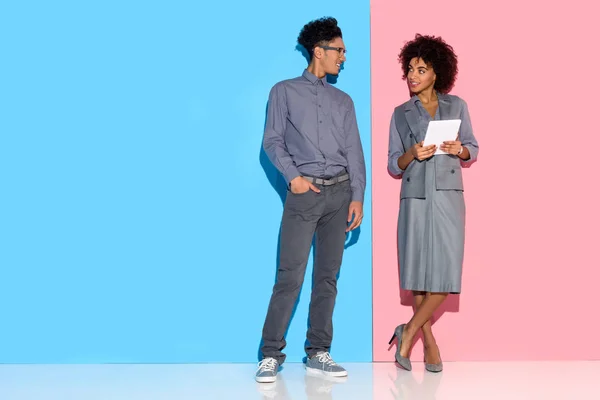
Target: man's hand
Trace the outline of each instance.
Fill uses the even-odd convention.
[[[302,194],[312,190],[317,193],[320,193],[320,189],[319,189],[310,182],[304,178],[299,176],[295,178],[290,182],[290,189],[292,193],[297,194]]]
[[[352,221],[351,225],[347,227],[346,232],[352,231],[357,228],[361,224],[363,217],[363,203],[359,201],[352,201],[349,206],[348,223]]]

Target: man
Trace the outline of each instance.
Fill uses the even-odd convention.
[[[310,56],[310,64],[300,77],[279,82],[271,89],[263,145],[266,153],[285,179],[288,186],[281,227],[279,267],[263,330],[262,360],[256,373],[257,382],[274,382],[280,365],[286,360],[282,351],[286,344],[284,337],[296,301],[303,282],[311,244],[316,233],[315,258],[306,347],[307,359],[306,365],[307,371],[333,376],[347,376],[346,370],[334,362],[329,353],[332,339],[332,317],[337,290],[336,286],[347,232],[358,227],[363,219],[363,203],[366,177],[363,152],[358,130],[353,102],[347,94],[327,83],[326,75],[338,75],[346,53],[341,31],[335,18],[323,18],[304,25],[297,42],[306,49]]]

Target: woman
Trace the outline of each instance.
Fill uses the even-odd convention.
[[[449,293],[460,293],[465,231],[465,208],[462,179],[461,162],[473,162],[477,157],[478,145],[474,136],[466,103],[458,97],[448,94],[454,85],[458,71],[457,58],[452,48],[439,37],[416,35],[414,40],[409,42],[402,48],[399,59],[412,96],[408,101],[395,109],[391,119],[388,159],[388,168],[394,175],[402,175],[401,196],[398,226],[398,243],[401,289],[413,291],[416,311],[410,321],[397,327],[390,342],[398,338],[396,360],[405,369],[412,370],[408,353],[419,330],[423,330],[426,370],[439,373],[443,367],[439,349],[433,334],[430,320],[434,312],[443,302]],[[436,145],[423,146],[423,140],[430,120],[461,119],[457,140],[444,142],[440,147],[444,154],[433,155],[437,149]]]

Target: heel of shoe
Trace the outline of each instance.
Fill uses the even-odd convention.
[[[397,336],[396,333],[394,333],[388,344],[391,345],[393,341],[396,337]]]

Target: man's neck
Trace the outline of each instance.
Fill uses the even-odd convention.
[[[318,78],[321,79],[325,77],[326,75],[325,71],[316,63],[314,59],[313,59],[309,65],[307,69],[307,70]]]

